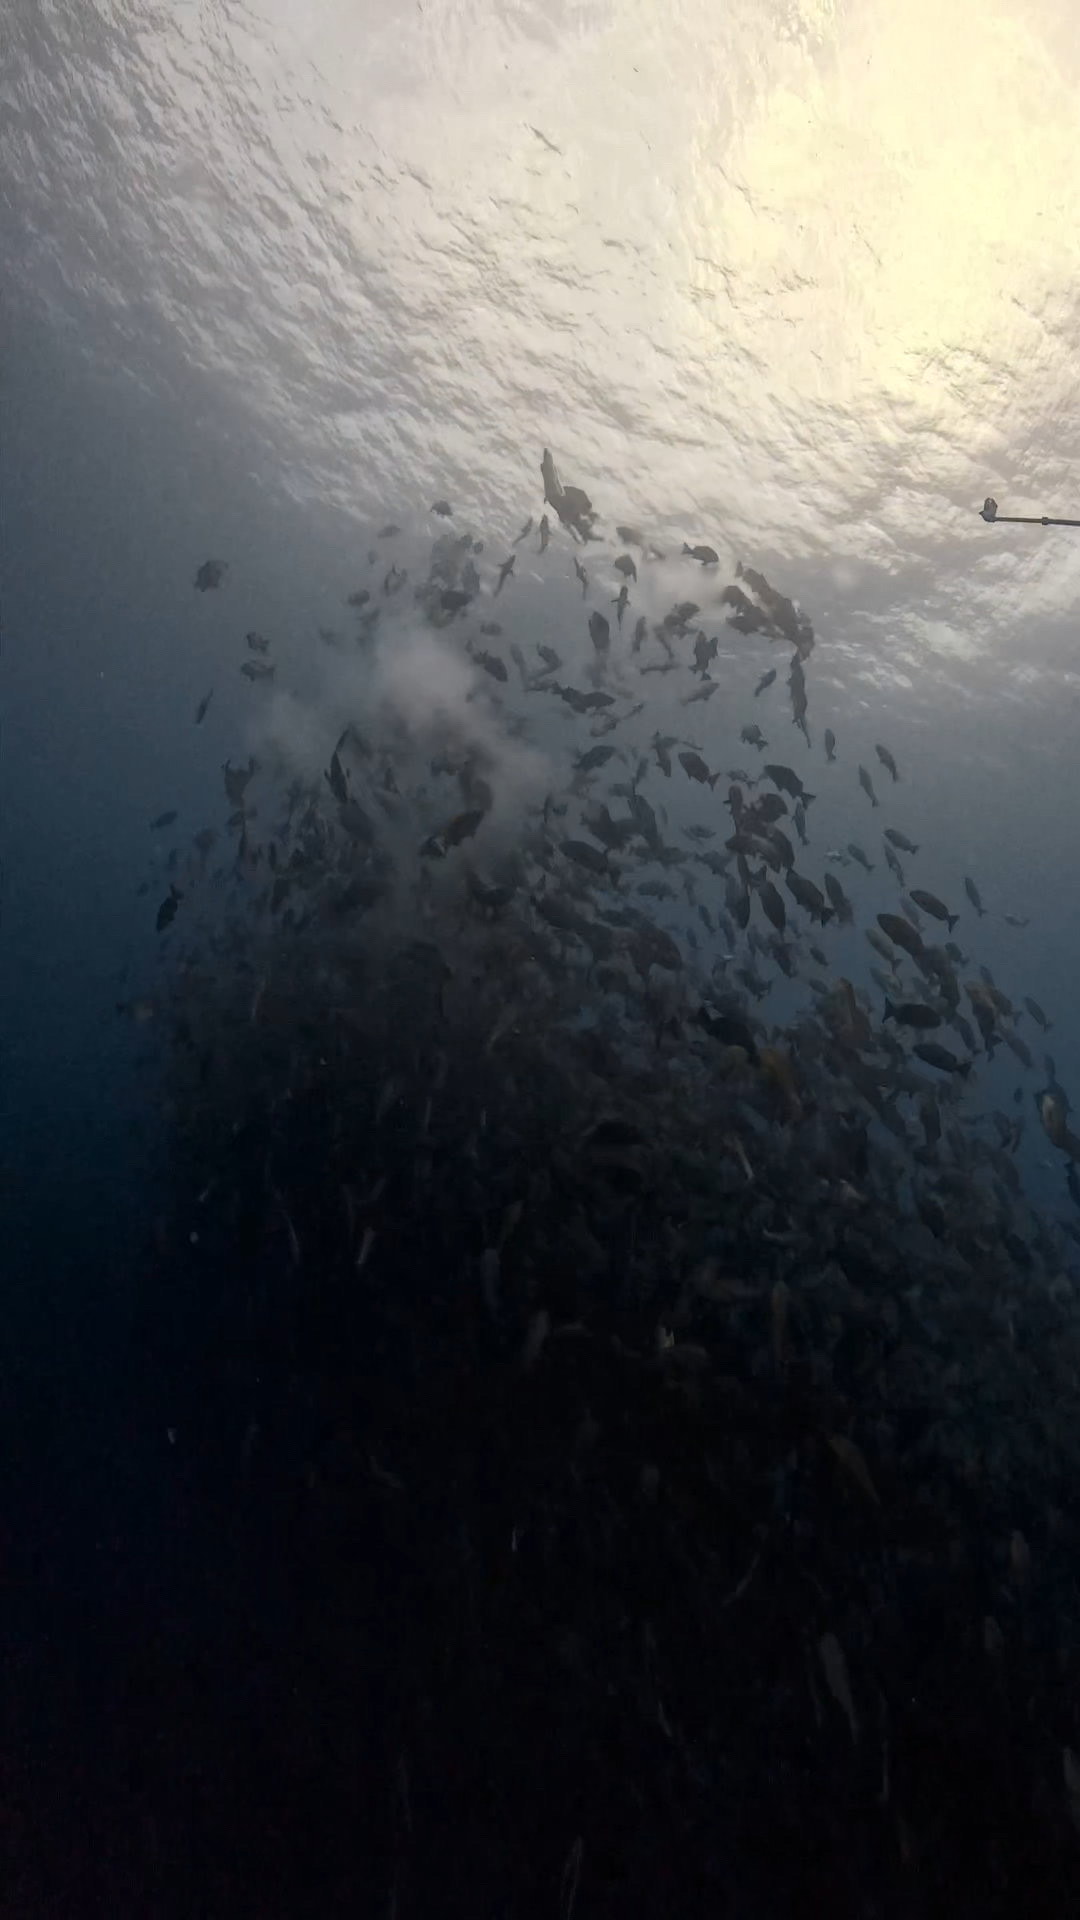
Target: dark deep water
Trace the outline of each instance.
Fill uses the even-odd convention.
[[[1075,1064],[1073,536],[985,529],[974,512],[987,488],[1031,511],[1080,509],[1067,422],[1072,332],[1057,303],[1071,207],[1055,156],[1076,48],[1051,8],[1008,9],[951,100],[953,207],[917,105],[927,87],[877,22],[904,108],[891,120],[854,15],[845,47],[885,153],[913,144],[927,170],[854,205],[873,170],[826,158],[816,187],[785,106],[832,57],[821,24],[732,28],[734,186],[701,153],[678,159],[697,42],[649,21],[608,60],[605,9],[428,10],[423,22],[370,22],[371,60],[326,8],[309,25],[313,80],[289,25],[192,15],[166,61],[138,8],[20,11],[5,86],[10,166],[0,232],[15,269],[0,315],[0,1214],[5,1340],[0,1378],[1,1842],[5,1910],[21,1915],[711,1915],[818,1914],[899,1920],[1071,1912],[1080,1816],[1077,1213],[1034,1096]],[[832,1054],[807,975],[852,979],[883,1034],[864,931],[898,896],[887,870],[839,866],[857,928],[797,926],[797,980],[733,939],[768,991],[718,979],[790,1063],[759,1070],[708,1052],[658,968],[611,997],[524,903],[568,882],[536,825],[594,724],[447,659],[472,619],[433,629],[410,597],[443,531],[474,530],[492,650],[561,646],[581,687],[594,667],[571,558],[585,557],[620,672],[633,673],[606,545],[528,539],[496,604],[495,569],[544,500],[538,461],[546,440],[604,516],[720,547],[717,588],[747,561],[813,620],[807,741],[789,727],[787,647],[723,624],[716,700],[681,711],[690,671],[623,683],[647,708],[610,735],[624,783],[657,728],[695,740],[713,767],[758,764],[739,727],[753,719],[817,792],[799,865],[823,885],[826,851],[901,825],[922,847],[908,878],[962,910],[956,937],[1017,1002],[1034,993],[1055,1025],[1005,1021],[1035,1058],[979,1054],[970,1087],[927,1095],[944,1136],[929,1145],[906,1093],[901,1143]],[[1026,153],[1058,235],[1034,241],[1037,206],[987,232],[980,102],[1009,94],[1049,143]],[[462,880],[473,843],[426,867],[385,766],[429,832],[476,796],[474,757],[496,791],[476,859],[512,876],[515,904],[486,918]],[[674,841],[693,819],[730,831],[723,795],[652,765],[642,786]],[[378,824],[376,853],[329,812],[330,752],[348,720],[374,734],[375,763],[342,749],[346,779]],[[267,933],[270,843],[315,872],[286,935]],[[327,876],[378,885],[383,840],[403,875],[399,921],[341,906]],[[644,563],[632,599],[653,618],[712,575]],[[228,827],[221,766],[260,758],[251,819]],[[1055,54],[1062,98],[995,84],[1041,46]],[[246,631],[270,636],[273,690],[240,679]],[[373,646],[344,602],[364,582],[384,612]],[[680,896],[656,916],[682,943],[702,926]],[[651,61],[657,99],[623,112],[636,63]],[[439,774],[429,764],[462,730],[475,755]],[[230,562],[221,592],[192,590],[208,555]],[[182,909],[162,938],[153,916],[177,874]],[[411,580],[397,599],[380,586],[392,552]],[[1025,1126],[1003,1161],[991,1113]],[[962,875],[978,874],[987,919],[965,908]],[[724,318],[702,322],[726,257]],[[200,868],[191,835],[209,823],[219,838]],[[863,761],[883,801],[872,811],[854,779]],[[873,748],[882,739],[901,762],[895,790]],[[145,1027],[116,1008],[155,995]],[[531,130],[558,131],[567,172]]]

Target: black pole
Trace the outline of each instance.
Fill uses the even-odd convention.
[[[980,512],[982,517],[989,523],[1000,522],[1014,524],[1033,524],[1045,526],[1080,526],[1080,519],[1061,519],[1045,516],[1011,516],[999,515],[996,501],[991,497],[987,497]]]

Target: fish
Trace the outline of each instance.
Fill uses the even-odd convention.
[[[770,669],[764,673],[756,686],[754,690],[754,697],[757,697],[775,682],[777,675],[777,669]]]
[[[890,751],[878,743],[875,747],[875,752],[880,762],[890,774],[894,782],[899,780],[898,772],[894,758]]]
[[[839,924],[851,924],[854,918],[852,906],[842,887],[833,873],[829,872],[824,875],[824,889]]]
[[[575,763],[575,771],[579,773],[593,770],[605,764],[615,753],[616,749],[610,746],[598,746],[591,749],[581,756]]]
[[[610,876],[612,871],[604,851],[585,842],[573,839],[565,839],[560,844],[560,850],[564,855],[590,871],[603,876]]]
[[[574,562],[574,567],[576,575],[582,587],[583,600],[588,590],[588,576],[586,570],[575,557]]]
[[[1030,1070],[1033,1066],[1033,1058],[1026,1044],[1019,1035],[1008,1029],[1002,1029],[1001,1036],[1004,1042],[1025,1067]]]
[[[508,670],[501,658],[489,652],[483,651],[477,651],[472,656],[475,660],[487,673],[500,682],[504,683],[508,681]]]
[[[932,917],[946,922],[951,932],[959,916],[951,913],[944,903],[933,894],[923,889],[912,889],[910,898],[921,908]]]
[[[760,727],[753,723],[741,727],[740,737],[741,743],[750,744],[761,751],[767,749],[768,743],[761,731]]]
[[[565,688],[552,683],[552,689],[578,714],[597,711],[615,704],[615,696],[598,690],[583,694],[574,688]]]
[[[606,653],[610,646],[610,628],[608,620],[596,610],[589,615],[589,631],[594,647],[598,653]]]
[[[961,1060],[947,1049],[934,1042],[916,1043],[912,1050],[914,1055],[926,1064],[934,1067],[940,1071],[967,1077],[971,1072],[972,1062],[968,1060]]]
[[[635,653],[639,652],[647,633],[647,620],[643,614],[636,623],[632,644],[632,651]]]
[[[217,588],[222,584],[229,564],[213,558],[205,562],[198,568],[194,580],[195,589],[203,592]]]
[[[499,568],[498,581],[495,591],[495,596],[497,597],[506,581],[513,572],[516,556],[512,554]]]
[[[858,770],[859,783],[875,808],[880,804],[875,793],[870,775],[863,765],[859,763]]]
[[[406,569],[400,569],[393,563],[383,580],[383,593],[388,595],[398,592],[409,576]]]
[[[617,597],[611,602],[617,607],[617,619],[621,630],[623,616],[629,601],[629,591],[625,581]]]
[[[679,761],[690,778],[696,781],[713,787],[719,775],[710,775],[707,765],[699,754],[685,751],[678,754]]]
[[[401,527],[396,523],[390,522],[380,529],[378,537],[382,539],[396,537],[401,531]]]
[[[276,665],[261,661],[245,661],[240,668],[241,674],[252,682],[272,680],[276,673]]]
[[[825,747],[827,762],[831,763],[835,760],[836,738],[832,729],[826,728],[823,737],[823,742]]]
[[[906,879],[903,868],[895,851],[887,842],[885,848],[886,863],[902,887],[906,885]]]
[[[613,562],[614,569],[628,579],[637,580],[637,571],[635,562],[629,554],[621,554]]]
[[[543,515],[539,523],[538,534],[539,532],[539,552],[545,551],[550,539],[550,524],[547,516]]]
[[[446,588],[441,591],[440,598],[440,605],[443,611],[454,613],[461,611],[469,605],[474,595],[461,589]]]
[[[825,924],[833,915],[833,910],[827,905],[824,897],[815,884],[807,880],[792,869],[786,874],[786,885],[798,903],[814,918]]]
[[[977,914],[982,917],[985,911],[977,888],[973,880],[965,876],[964,885],[966,894],[971,904],[975,909]]]
[[[156,916],[156,929],[159,933],[165,930],[175,918],[179,903],[184,896],[172,883],[169,893],[159,907]]]
[[[706,545],[697,545],[691,546],[684,543],[682,550],[683,555],[691,557],[700,562],[703,566],[716,564],[719,557],[715,550]]]
[[[913,842],[905,835],[897,829],[889,828],[884,831],[884,838],[896,848],[913,856],[919,852],[919,845]]]
[[[246,643],[250,651],[263,655],[267,653],[269,646],[269,641],[256,630],[249,630],[245,635]]]
[[[1049,1031],[1052,1025],[1040,1005],[1030,997],[1025,997],[1023,1004],[1025,1008],[1043,1031]]]
[[[870,862],[861,848],[855,843],[848,843],[847,850],[851,857],[868,872],[874,871],[874,863]]]
[[[238,807],[243,805],[246,787],[259,769],[253,755],[249,760],[248,766],[233,768],[228,760],[224,763],[223,770],[227,798],[231,806]]]
[[[923,956],[924,944],[918,932],[904,919],[895,914],[877,914],[877,923],[888,940],[905,951],[913,958],[917,960]]]
[[[694,646],[694,668],[704,676],[709,665],[716,657],[718,646],[718,636],[707,637],[702,630],[696,636]]]
[[[534,522],[532,516],[529,516],[519,532],[513,539],[512,544],[515,546],[525,539],[532,530]]]
[[[899,1024],[922,1030],[931,1030],[941,1025],[941,1016],[931,1008],[920,1002],[907,1002],[896,1005],[887,996],[883,1020],[891,1019]]]
[[[800,778],[789,768],[783,765],[767,764],[763,767],[763,772],[778,788],[807,805],[816,797],[806,791]]]
[[[330,764],[324,775],[334,797],[340,805],[345,805],[350,800],[347,780],[336,748],[331,757]]]
[[[345,604],[357,608],[363,608],[371,599],[371,591],[365,588],[353,591],[346,598]]]
[[[537,643],[537,651],[549,670],[557,670],[563,663],[561,658],[555,649],[543,643]]]
[[[452,514],[452,509],[449,502],[444,499],[440,499],[433,503],[430,509],[431,512],[442,517],[450,517]]]
[[[895,964],[895,955],[891,944],[880,931],[877,927],[866,929],[866,938],[868,942],[874,949],[887,963],[891,969]]]
[[[757,888],[758,897],[769,920],[779,933],[783,933],[786,927],[786,912],[782,897],[771,881],[763,880]]]
[[[150,831],[158,831],[172,825],[178,819],[178,809],[169,809],[159,815],[150,822]]]
[[[1014,915],[1006,912],[1002,917],[1009,926],[1020,929],[1025,928],[1030,924],[1030,919]]]
[[[796,804],[792,817],[800,842],[805,847],[808,843],[808,836],[806,830],[806,824],[805,811],[803,802],[799,800]]]

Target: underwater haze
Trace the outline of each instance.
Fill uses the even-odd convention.
[[[0,547],[3,629],[0,759],[0,1169],[8,1314],[6,1512],[15,1661],[7,1743],[22,1912],[357,1912],[757,1914],[832,1899],[837,1915],[1056,1914],[1080,1828],[1068,1443],[1080,1273],[1080,1146],[1067,1121],[1080,1070],[1076,975],[1080,525],[1080,475],[1075,442],[1080,24],[1059,0],[705,4],[703,0],[440,0],[193,5],[21,0],[8,18],[0,83]],[[964,1582],[977,1647],[1015,1646],[1030,1697],[1058,1701],[1053,1728],[1001,1735],[1032,1806],[995,1856],[972,1805],[931,1867],[937,1812],[919,1771],[991,1740],[957,1708],[957,1751],[900,1725],[918,1685],[853,1616],[910,1620],[881,1567],[912,1553],[927,1645]],[[733,1762],[693,1716],[709,1687],[662,1655],[705,1561],[743,1541],[719,1583],[740,1617],[743,1572],[766,1583],[743,1664],[764,1670],[788,1644],[807,1724],[777,1707],[788,1856],[805,1836],[815,1723],[828,1733],[829,1819],[788,1887],[748,1803],[708,1838]],[[506,1689],[543,1696],[545,1637],[573,1704],[535,1752],[627,1784],[621,1797],[544,1829],[536,1780],[489,1804],[482,1765],[458,1805],[439,1775]],[[301,1707],[264,1796],[259,1743],[330,1672],[351,1603],[407,1621],[365,1699],[387,1791],[350,1853],[348,1780],[379,1772],[351,1722]],[[649,1438],[553,1575],[550,1544],[587,1425]],[[384,1520],[338,1563],[351,1473],[393,1504],[433,1476],[449,1431],[466,1462],[406,1539]],[[559,1378],[520,1432],[501,1370],[536,1384],[600,1332],[664,1385]],[[673,1502],[656,1583],[603,1557],[663,1510],[673,1403],[671,1462],[709,1461]],[[971,1411],[948,1466],[963,1554],[903,1463]],[[934,1413],[899,1414],[864,1353],[928,1350]],[[335,1653],[311,1655],[288,1565],[302,1536]],[[501,1655],[467,1699],[430,1651],[443,1635],[482,1671],[477,1606]],[[439,1615],[443,1562],[491,1522],[514,1564],[475,1559]],[[226,1709],[184,1704],[192,1671],[236,1711],[244,1787],[225,1788]],[[603,1718],[625,1684],[672,1776]],[[258,1893],[229,1850],[264,1844],[275,1794],[284,1832]],[[588,1626],[642,1664],[592,1692]],[[259,1567],[272,1590],[249,1686],[243,1622]],[[1046,1614],[1029,1611],[1031,1539],[1044,1525]],[[776,1534],[830,1544],[793,1580]],[[867,1807],[889,1830],[834,1877]],[[1002,1760],[986,1805],[1029,1803]],[[1044,1384],[1061,1430],[1024,1428]],[[662,1823],[652,1857],[627,1810]],[[410,1291],[422,1243],[441,1276]],[[433,1424],[406,1444],[410,1395]],[[756,1695],[732,1724],[771,1725]],[[342,1304],[338,1268],[371,1292]],[[1026,1479],[1039,1523],[1009,1501]]]

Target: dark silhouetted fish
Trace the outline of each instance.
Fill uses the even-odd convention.
[[[741,728],[740,739],[742,743],[750,744],[759,750],[767,750],[768,742],[756,723],[748,723]]]
[[[172,884],[169,893],[159,907],[156,917],[156,930],[160,932],[166,929],[175,918],[179,902],[183,897],[182,893]]]
[[[858,777],[860,785],[871,801],[872,805],[876,808],[879,804],[869,773],[861,763],[858,767]]]
[[[195,576],[194,585],[197,590],[204,592],[211,589],[217,588],[221,585],[227,571],[227,563],[214,559],[209,559],[200,566]]]
[[[178,809],[171,809],[162,813],[150,822],[151,831],[161,830],[173,824],[178,817]]]
[[[868,872],[874,871],[874,867],[862,849],[855,843],[848,843],[847,850],[851,857]]]
[[[919,907],[933,918],[946,922],[951,932],[959,916],[953,914],[937,896],[923,889],[911,889],[911,898]]]
[[[778,788],[807,805],[816,797],[806,791],[799,776],[786,766],[774,764],[765,764],[762,771]]]
[[[970,902],[980,917],[985,913],[979,893],[974,881],[966,877],[964,883],[965,891]]]
[[[890,751],[878,743],[875,747],[875,752],[880,762],[889,772],[894,782],[898,781],[899,777],[895,761]]]
[[[823,740],[826,752],[827,761],[830,763],[835,760],[836,738],[834,732],[827,728],[824,733]]]
[[[599,653],[606,653],[610,646],[610,627],[607,618],[595,610],[590,614],[588,623],[590,636],[595,649]]]
[[[908,1002],[895,1005],[890,999],[886,998],[883,1020],[891,1019],[899,1024],[920,1030],[931,1030],[941,1025],[941,1016],[931,1008],[919,1002]]]
[[[514,537],[512,544],[516,546],[518,544],[528,536],[532,529],[534,523],[531,515],[525,522],[518,535]]]
[[[901,916],[886,913],[877,915],[878,925],[890,941],[918,961],[924,955],[924,944],[918,932]]]
[[[477,663],[490,675],[497,680],[504,683],[508,680],[508,671],[502,659],[491,653],[484,651],[477,651],[473,656]]]
[[[714,785],[717,775],[710,775],[707,765],[701,756],[697,753],[684,751],[679,753],[679,761],[690,778],[703,784]]]
[[[517,555],[512,555],[499,568],[498,581],[495,591],[496,598],[513,571]]]
[[[758,683],[754,690],[754,697],[758,697],[761,693],[774,683],[777,677],[777,669],[771,669],[764,673]]]
[[[617,619],[621,630],[622,621],[629,599],[628,586],[624,583],[618,595],[612,602],[617,608]]]
[[[550,538],[550,524],[546,515],[542,515],[539,525],[539,552],[545,551]]]
[[[914,855],[918,853],[920,847],[897,829],[889,828],[884,831],[884,838],[901,851]]]
[[[617,557],[613,563],[614,569],[628,579],[637,580],[637,574],[636,565],[632,557],[628,554],[624,554]]]
[[[967,1077],[970,1073],[972,1062],[961,1060],[947,1049],[934,1042],[917,1043],[912,1050],[915,1056],[924,1062],[940,1071]]]
[[[330,764],[324,775],[335,799],[341,806],[349,800],[349,792],[346,777],[336,748],[331,757]]]
[[[251,651],[264,656],[268,651],[269,641],[256,630],[249,630],[245,635],[246,644]]]
[[[798,874],[792,869],[786,874],[786,885],[799,905],[824,925],[832,916],[832,909],[827,905],[824,897],[816,885]]]
[[[573,688],[559,686],[553,683],[552,688],[574,712],[581,714],[600,710],[614,704],[615,696],[599,691],[594,691],[584,694]]]
[[[1023,1004],[1031,1016],[1044,1031],[1049,1031],[1052,1024],[1039,1004],[1029,997],[1025,997]]]
[[[703,566],[717,564],[719,556],[711,547],[702,544],[691,546],[684,543],[682,550],[683,555],[691,557],[700,562]]]
[[[214,690],[212,688],[200,701],[196,710],[195,719],[195,724],[198,725],[203,721],[210,706]]]
[[[441,499],[432,504],[430,511],[443,517],[450,517],[452,513],[452,509],[449,502],[444,499]]]
[[[824,886],[826,894],[840,924],[850,924],[853,920],[853,910],[850,902],[839,882],[830,871],[825,875]]]

